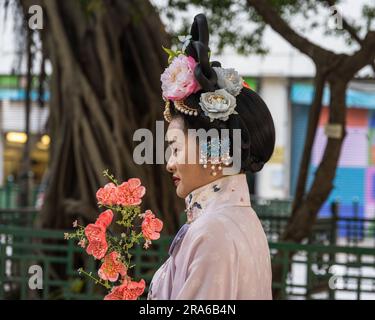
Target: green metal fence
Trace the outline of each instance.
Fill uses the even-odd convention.
[[[254,195],[251,195],[251,205],[259,217],[260,216],[268,216],[289,217],[291,212],[292,199],[266,199],[258,197]]]
[[[354,212],[350,213],[341,211],[339,202],[331,202],[331,214],[327,217],[318,217],[307,240],[311,244],[316,244],[350,246],[360,246],[375,247],[375,219],[366,218],[359,215],[355,210],[355,203],[353,207]],[[289,221],[291,209],[291,200],[263,199],[252,196],[252,206],[260,219],[269,241],[276,242],[280,241],[282,235]]]
[[[63,231],[34,230],[29,228],[6,226],[0,226],[0,299],[101,299],[105,293],[93,282],[79,276],[77,270],[83,263],[86,270],[95,272],[96,268],[93,259],[81,260],[87,255],[72,241],[63,240]],[[280,281],[274,280],[273,287],[280,290],[280,299],[375,299],[375,248],[346,247],[311,244],[278,243],[269,242],[272,258],[272,263],[280,266],[282,276]],[[147,250],[143,250],[139,245],[133,252],[136,265],[133,275],[138,279],[143,278],[149,284],[155,271],[168,257],[168,248],[172,238],[163,236]],[[31,265],[38,265],[42,267],[43,273],[43,290],[30,290],[29,285],[30,276],[29,269]],[[148,290],[148,285],[142,298],[146,298]],[[296,253],[291,259],[291,252]]]
[[[9,226],[29,227],[33,227],[39,211],[37,209],[33,208],[13,208],[11,209],[0,209],[0,225]]]
[[[375,221],[358,217],[344,218],[339,216],[333,205],[333,216],[329,218],[319,218],[314,226],[310,237],[302,244],[278,242],[289,218],[291,201],[287,200],[265,200],[252,197],[252,205],[260,219],[267,235],[272,256],[272,264],[280,266],[281,280],[274,279],[273,288],[279,290],[281,299],[375,299]],[[97,268],[93,259],[83,259],[86,255],[83,250],[71,241],[62,240],[64,231],[34,230],[33,227],[38,211],[32,208],[9,208],[0,210],[0,299],[102,299],[104,291],[92,282],[78,275],[77,268],[82,266],[89,271],[96,272]],[[130,274],[138,279],[143,278],[149,284],[155,271],[168,258],[168,248],[173,236],[163,236],[146,251],[139,246],[132,250],[136,266]],[[40,265],[43,270],[43,290],[30,290],[28,283],[30,278],[29,269],[31,265]],[[338,237],[338,229],[343,227],[347,229],[347,237],[343,239]],[[185,212],[181,213],[180,224],[184,224]],[[142,298],[147,297],[148,285]],[[0,198],[4,196],[0,193]]]
[[[19,185],[12,182],[7,182],[5,185],[0,187],[0,208],[7,208],[5,209],[17,208],[19,207],[19,203],[20,187]],[[34,206],[36,202],[39,188],[38,186],[34,186],[31,191],[31,204]]]
[[[28,228],[9,226],[11,227],[0,226],[0,299],[53,299],[70,298],[75,296],[80,297],[93,297],[92,285],[88,284],[84,287],[81,283],[74,266],[74,257],[77,252],[77,246],[71,241],[63,241],[63,232],[44,230],[35,230]],[[35,265],[40,266],[43,271],[43,290],[29,290],[29,280],[31,276],[29,273],[29,268]],[[91,265],[89,269],[93,270],[95,266]],[[83,291],[79,290],[75,292],[82,287]]]
[[[279,289],[281,299],[351,299],[357,300],[364,299],[375,299],[375,249],[371,248],[340,246],[329,246],[313,244],[306,244],[284,243],[270,243],[273,266],[279,264],[282,276],[279,282],[273,281],[273,287]],[[291,253],[295,254],[291,259]]]
[[[98,299],[103,297],[104,291],[92,281],[80,276],[77,270],[82,265],[86,271],[96,273],[97,267],[94,260],[90,257],[83,260],[86,255],[83,249],[78,246],[71,240],[63,240],[64,231],[42,230],[12,226],[0,226],[0,299]],[[144,278],[147,284],[151,281],[153,274],[166,258],[171,237],[164,237],[159,241],[155,242],[150,250],[145,250],[138,246],[131,252],[135,258],[136,267],[132,271],[131,275],[137,278]],[[41,267],[43,271],[43,290],[30,290],[29,281],[32,274],[29,274],[29,268],[36,265]],[[148,286],[143,297],[147,296]]]

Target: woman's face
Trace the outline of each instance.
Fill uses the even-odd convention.
[[[199,148],[197,144],[194,144],[194,141],[189,141],[188,135],[184,131],[184,123],[182,117],[177,117],[172,119],[168,127],[167,134],[167,138],[171,153],[166,168],[172,175],[173,182],[176,187],[176,192],[179,197],[184,198],[192,191],[221,177],[223,173],[219,172],[216,176],[212,176],[210,167],[204,169],[203,165],[199,164]],[[188,157],[190,153],[190,159]],[[196,139],[192,137],[191,139]]]

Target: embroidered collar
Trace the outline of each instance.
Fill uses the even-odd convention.
[[[193,190],[185,199],[187,219],[186,223],[190,224],[206,211],[211,208],[221,208],[231,206],[251,206],[249,190],[245,173],[228,176],[224,176],[208,184]]]

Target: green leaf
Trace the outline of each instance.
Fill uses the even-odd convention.
[[[166,48],[163,46],[162,45],[163,50],[170,56],[174,56],[175,54],[175,52],[173,50]]]
[[[180,54],[179,51],[176,52],[171,49],[166,48],[163,46],[162,45],[163,50],[169,55],[168,60],[169,65],[172,62],[173,58],[177,57]]]

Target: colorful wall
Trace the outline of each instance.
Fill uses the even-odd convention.
[[[336,199],[340,201],[340,215],[348,217],[356,216],[370,218],[375,217],[375,84],[372,89],[369,84],[365,83],[362,91],[360,83],[356,83],[354,87],[347,91],[347,102],[348,106],[346,118],[347,125],[346,129],[347,133],[342,148],[334,182],[334,187],[320,212],[320,216],[330,216],[330,203]],[[306,132],[309,108],[312,99],[313,85],[297,83],[291,86],[292,117],[293,121],[291,141],[292,147],[291,174],[292,192],[294,193]],[[321,160],[327,142],[327,138],[324,132],[324,127],[328,122],[329,110],[327,106],[329,99],[329,91],[326,87],[324,95],[324,106],[321,114],[313,148],[309,172],[307,187],[311,186],[315,172]]]

